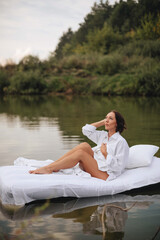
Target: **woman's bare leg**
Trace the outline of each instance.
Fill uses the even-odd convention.
[[[84,142],[80,144],[75,147],[68,152],[64,154],[61,158],[58,159],[53,163],[58,162],[64,159],[74,153],[79,150],[82,150],[89,154],[93,157],[94,155],[94,153],[91,147],[87,142]],[[46,167],[41,167],[40,170],[43,171],[43,170],[46,171]],[[81,163],[79,163],[80,168],[83,170],[84,170],[83,167]],[[31,173],[35,173],[35,171],[28,171]],[[38,168],[37,170],[39,170]]]
[[[89,154],[83,150],[80,149],[60,160],[50,164],[48,166],[40,168],[36,170],[32,171],[30,171],[30,173],[37,174],[48,174],[54,172],[56,172],[62,169],[72,168],[73,167],[78,163],[80,163],[85,171],[91,174],[91,176],[105,180],[107,179],[108,175],[107,173],[99,170],[98,167],[96,160]]]
[[[87,142],[84,142],[80,144],[75,147],[63,155],[63,156],[56,160],[56,161],[60,161],[61,160],[68,156],[69,156],[73,153],[78,150],[80,150],[80,149],[85,151],[93,157],[94,155],[94,153],[91,147]]]
[[[94,153],[91,147],[87,142],[84,142],[80,144],[75,147],[66,153],[60,158],[55,161],[60,161],[66,157],[69,156],[78,150],[83,150],[89,154],[93,157],[94,155]],[[84,170],[82,165],[83,164],[79,163],[79,167],[83,170]]]

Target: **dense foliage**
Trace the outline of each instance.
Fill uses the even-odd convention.
[[[80,24],[79,29],[74,32],[69,28],[67,32],[62,35],[56,48],[45,61],[40,61],[37,56],[26,56],[17,64],[12,63],[0,68],[0,93],[13,94],[30,94],[51,93],[84,94],[131,95],[160,96],[160,0],[131,0],[121,1],[111,6],[108,1],[97,3],[93,6],[90,13],[84,18],[84,22]]]

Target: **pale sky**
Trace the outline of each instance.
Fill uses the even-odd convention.
[[[62,35],[64,31],[65,32],[70,28],[74,31],[79,28],[79,24],[83,22],[85,16],[90,13],[91,9],[95,2],[99,4],[100,0],[0,0],[0,64],[4,64],[6,60],[11,59],[15,62],[17,62],[25,56],[29,54],[35,55],[42,59],[47,59],[50,52],[54,51],[59,39]],[[109,4],[114,4],[115,0],[109,0]]]

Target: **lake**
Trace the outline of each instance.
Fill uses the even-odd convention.
[[[40,160],[51,159],[56,160],[71,148],[84,141],[88,141],[93,147],[94,144],[84,137],[81,130],[83,125],[103,119],[110,110],[115,109],[122,113],[127,123],[127,130],[122,134],[128,142],[129,146],[140,144],[147,144],[160,145],[160,126],[159,122],[160,112],[160,98],[126,97],[84,96],[78,97],[72,96],[5,96],[0,98],[0,166],[8,165],[12,165],[14,160],[20,156]],[[159,239],[160,232],[158,232],[160,220],[160,191],[159,186],[155,185],[141,190],[125,194],[118,194],[112,197],[110,196],[95,198],[87,198],[83,199],[67,198],[55,199],[48,202],[31,203],[21,208],[15,207],[5,207],[0,204],[0,239],[42,239],[72,240],[87,239],[97,240],[102,239],[109,239],[116,240],[123,239],[128,240],[137,239]],[[160,157],[160,151],[155,155]]]

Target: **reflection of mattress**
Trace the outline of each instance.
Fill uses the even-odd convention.
[[[63,197],[77,197],[77,198],[98,196],[111,195],[133,189],[153,184],[160,182],[160,158],[154,157],[151,166],[127,170],[120,176],[118,178],[111,181],[106,181],[98,179],[91,177],[84,177],[72,175],[64,175],[57,174],[41,175],[29,174],[28,171],[32,168],[25,166],[6,166],[0,167],[0,197],[3,204],[23,205],[26,203],[36,200],[52,198]]]
[[[29,204],[27,204],[23,206],[14,207],[16,206],[1,205],[0,203],[0,210],[6,218],[14,220],[22,220],[29,219],[35,216],[35,212],[37,208],[41,208],[41,206],[44,206],[39,213],[42,216],[52,215],[63,214],[69,213],[77,210],[93,206],[97,206],[99,208],[108,205],[108,207],[122,206],[123,207],[129,208],[133,205],[135,209],[140,208],[148,208],[149,205],[155,203],[160,203],[160,195],[158,194],[150,195],[152,196],[146,195],[140,195],[132,196],[124,194],[117,194],[113,196],[106,196],[87,198],[70,198],[64,199],[64,203],[61,199],[61,201],[52,200],[49,204],[43,202],[33,202]],[[88,214],[90,213],[89,211]]]

